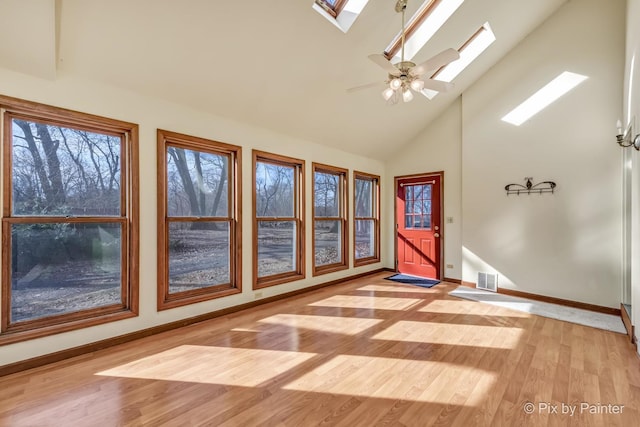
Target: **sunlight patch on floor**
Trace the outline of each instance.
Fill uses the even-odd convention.
[[[95,375],[145,379],[231,385],[247,387],[255,387],[289,370],[314,357],[316,353],[220,347],[184,345],[110,369],[98,373]],[[263,369],[262,366],[269,366],[269,369]]]
[[[415,305],[423,301],[422,299],[365,296],[336,295],[331,297],[318,301],[309,304],[309,306],[339,307],[346,308],[380,309],[387,310],[406,310]]]
[[[491,316],[494,314],[487,314],[496,311],[492,308],[482,304],[478,304],[474,301],[454,300],[435,300],[417,311],[422,312],[460,314],[478,315],[487,316]],[[509,313],[509,317],[529,318],[531,315],[527,313],[519,312],[515,312],[513,313]]]
[[[461,345],[477,347],[511,349],[516,347],[524,331],[518,328],[499,326],[487,326],[444,323],[421,322],[415,321],[398,321],[393,325],[373,336],[372,339],[452,345]]]
[[[383,321],[378,319],[344,317],[322,316],[291,314],[278,314],[260,320],[259,323],[283,325],[298,329],[299,328],[346,335],[356,335],[370,328]]]
[[[448,404],[454,393],[468,398],[465,405],[479,405],[483,400],[473,397],[484,395],[494,386],[497,377],[495,373],[459,365],[439,362],[350,355],[339,355],[331,360],[285,385],[282,389],[291,390],[390,399],[397,399]],[[482,384],[484,389],[478,390],[478,384]]]

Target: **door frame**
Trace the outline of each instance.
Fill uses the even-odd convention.
[[[438,176],[440,179],[440,217],[442,222],[441,227],[439,262],[439,275],[436,279],[441,280],[445,277],[444,262],[444,242],[446,218],[444,216],[444,171],[438,171],[434,172],[423,173],[395,176],[394,179],[394,198],[393,196],[394,205],[393,209],[394,213],[393,233],[394,237],[394,266],[393,270],[398,273],[398,221],[397,208],[398,186],[398,181],[400,180],[412,178],[422,178],[427,179],[431,177]]]

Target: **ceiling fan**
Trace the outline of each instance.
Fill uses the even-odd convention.
[[[436,70],[460,58],[459,52],[451,48],[445,50],[417,65],[410,61],[405,61],[404,54],[405,46],[405,11],[408,0],[397,0],[395,11],[402,14],[401,51],[401,61],[393,65],[383,54],[372,54],[367,57],[387,72],[389,77],[384,81],[389,85],[382,93],[383,98],[391,105],[397,104],[401,96],[404,102],[410,102],[413,98],[413,92],[421,93],[423,89],[439,92],[443,92],[451,90],[454,84],[436,80],[424,76],[427,72]],[[368,84],[347,89],[347,93],[378,86],[379,82]]]

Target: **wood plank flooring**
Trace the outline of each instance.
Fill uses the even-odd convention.
[[[640,426],[640,362],[626,336],[448,296],[454,284],[442,284],[430,289],[398,284],[383,279],[390,273],[381,273],[122,345],[36,369],[0,378],[0,426],[255,426],[318,426]]]

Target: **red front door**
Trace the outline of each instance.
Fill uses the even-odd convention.
[[[423,277],[441,279],[441,175],[426,175],[424,176],[397,179],[396,217],[397,221],[397,268],[399,272]]]

